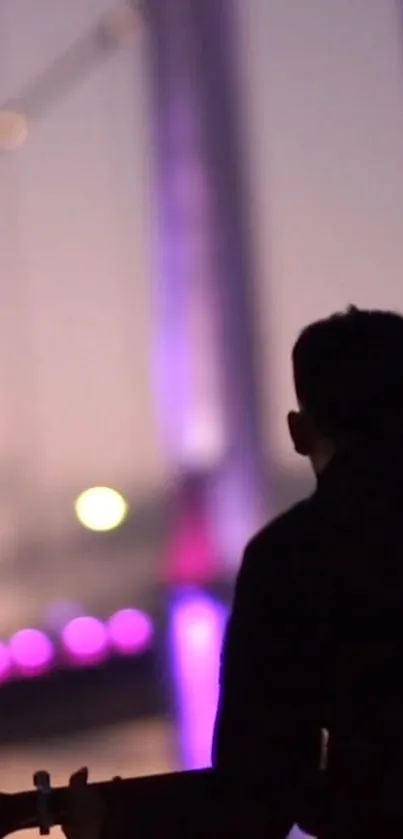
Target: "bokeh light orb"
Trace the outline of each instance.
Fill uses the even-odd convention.
[[[139,610],[128,608],[117,612],[109,619],[107,627],[109,639],[112,646],[116,651],[124,655],[136,654],[142,652],[149,646],[153,636],[153,625],[149,616]]]
[[[185,598],[177,604],[176,610],[176,621],[180,620],[180,631],[186,638],[186,642],[189,649],[195,657],[202,656],[208,651],[215,636],[221,632],[223,622],[225,622],[225,613],[223,608],[208,598],[201,595],[193,597]]]
[[[7,151],[11,151],[22,147],[26,141],[28,136],[28,126],[26,118],[23,114],[14,111],[6,110],[0,110],[0,150]]]
[[[90,488],[81,493],[75,501],[75,511],[78,519],[82,526],[90,530],[100,532],[105,532],[113,530],[122,525],[126,518],[128,513],[128,504],[124,497],[116,490],[105,486],[99,486]]]
[[[24,675],[36,675],[46,671],[52,662],[54,654],[53,644],[44,632],[34,629],[27,628],[19,631],[14,634],[10,640],[9,644],[9,648],[11,660],[20,673]]]
[[[65,626],[61,634],[61,640],[64,648],[70,658],[78,664],[85,664],[96,663],[103,660],[106,656],[108,652],[108,637],[106,628],[102,622],[95,617],[87,616],[83,616],[72,620]]]

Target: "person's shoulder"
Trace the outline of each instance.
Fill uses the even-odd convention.
[[[315,511],[310,498],[298,503],[268,523],[253,536],[246,546],[242,565],[244,575],[253,578],[276,574],[278,570],[283,577],[288,571],[292,575],[300,568],[301,562],[305,566],[311,562],[310,547],[315,529]]]
[[[297,540],[299,541],[305,534],[310,532],[313,524],[313,511],[311,499],[306,499],[291,507],[285,512],[270,521],[254,535],[248,543],[244,552],[250,556],[266,553],[268,549],[278,546],[281,547]]]

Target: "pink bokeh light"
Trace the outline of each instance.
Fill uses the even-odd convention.
[[[178,597],[173,604],[171,615],[171,645],[174,673],[177,691],[180,729],[185,767],[189,769],[201,768],[210,764],[211,743],[218,698],[219,668],[220,654],[227,613],[226,608],[214,599],[200,592],[195,591]]]
[[[70,659],[79,664],[89,664],[96,663],[104,659],[108,652],[108,640],[106,627],[99,619],[89,616],[83,616],[74,619],[65,626],[61,634],[61,638],[62,644]]]
[[[128,655],[141,652],[149,646],[153,635],[153,626],[150,618],[144,613],[136,609],[128,608],[117,612],[108,620],[107,629],[110,643],[115,650],[124,655]]]
[[[52,643],[46,634],[36,629],[27,628],[16,632],[9,641],[9,651],[11,660],[19,672],[24,675],[37,675],[47,670],[53,661],[54,651]]]

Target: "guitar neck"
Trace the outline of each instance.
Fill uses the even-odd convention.
[[[180,772],[135,778],[128,778],[117,781],[97,782],[89,784],[90,788],[99,795],[107,817],[109,812],[115,808],[121,812],[136,813],[136,820],[143,821],[142,816],[149,817],[151,809],[155,806],[171,812],[179,806],[184,795],[198,793],[201,787],[209,786],[214,773],[210,769],[187,772]],[[1,796],[0,809],[0,836],[5,836],[15,832],[40,826],[40,816],[37,791],[28,791]],[[51,825],[59,825],[64,823],[68,814],[69,794],[69,787],[52,788],[48,795],[48,809]]]

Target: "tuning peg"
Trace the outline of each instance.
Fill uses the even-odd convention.
[[[50,774],[44,770],[38,770],[33,777],[33,783],[37,790],[37,819],[40,835],[49,835],[53,822],[49,806],[50,800],[50,796],[52,791]]]

